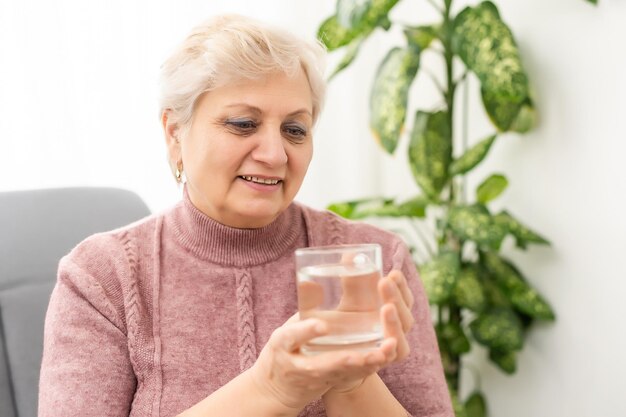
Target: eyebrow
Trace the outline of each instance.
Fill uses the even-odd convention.
[[[243,103],[235,103],[231,104],[224,106],[228,108],[235,107],[244,107],[257,113],[263,113],[263,111],[259,108],[258,107]],[[286,116],[293,116],[301,114],[307,114],[311,117],[313,116],[312,115],[311,111],[305,108],[302,108],[291,112]]]

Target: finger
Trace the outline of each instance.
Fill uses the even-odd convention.
[[[398,270],[393,270],[387,275],[397,286],[407,306],[411,309],[414,303],[414,297],[413,293],[409,287],[406,278],[402,272]]]
[[[308,319],[283,325],[276,330],[272,336],[273,346],[283,349],[289,352],[294,352],[303,344],[316,337],[326,334],[327,330],[327,324],[321,320],[315,319]]]
[[[393,338],[397,341],[396,354],[396,360],[404,359],[408,354],[410,350],[404,331],[397,312],[395,304],[387,303],[382,307],[381,312],[385,338]]]
[[[297,312],[291,316],[284,324],[288,324],[293,323],[299,321],[300,321],[300,314],[301,313]]]
[[[391,303],[395,304],[400,321],[401,321],[404,332],[408,332],[415,322],[411,311],[401,294],[398,287],[393,280],[387,277],[379,282],[379,287],[383,301],[383,303]]]

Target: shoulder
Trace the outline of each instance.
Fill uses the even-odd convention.
[[[67,254],[61,261],[61,265],[69,263],[94,272],[105,269],[109,272],[120,269],[120,264],[124,262],[130,254],[131,247],[153,236],[156,225],[159,220],[160,215],[152,215],[133,223],[110,231],[93,234],[82,241]]]
[[[125,327],[124,310],[124,297],[125,289],[132,281],[137,279],[136,274],[137,266],[140,261],[140,254],[152,253],[144,249],[154,239],[156,226],[159,222],[159,215],[152,215],[129,225],[109,231],[92,235],[83,240],[60,260],[57,277],[57,287],[63,287],[75,297],[84,300],[98,310],[119,328]]]

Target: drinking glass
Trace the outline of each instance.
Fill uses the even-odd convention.
[[[300,348],[303,353],[313,354],[340,349],[369,350],[379,346],[383,338],[383,334],[380,317],[381,300],[377,288],[382,272],[382,258],[380,244],[357,244],[332,246],[303,248],[295,251],[295,258],[298,294],[298,306],[301,319],[316,318],[323,320],[328,324],[329,334],[312,339]]]

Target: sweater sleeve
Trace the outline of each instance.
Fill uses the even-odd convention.
[[[44,336],[44,350],[41,368],[38,413],[40,417],[84,417],[95,416],[120,417],[129,415],[136,385],[136,381],[129,357],[121,291],[113,282],[119,282],[119,275],[125,268],[126,260],[122,252],[111,250],[115,243],[111,237],[102,244],[82,244],[60,262],[57,282],[52,294],[46,317]]]
[[[403,272],[413,293],[415,301],[412,311],[416,323],[407,335],[411,351],[409,356],[404,360],[380,371],[380,376],[397,399],[413,417],[454,417],[451,402],[444,375],[437,342],[432,323],[428,301],[423,287],[410,254],[405,244],[399,240],[396,246],[392,259],[392,269],[397,269]]]

